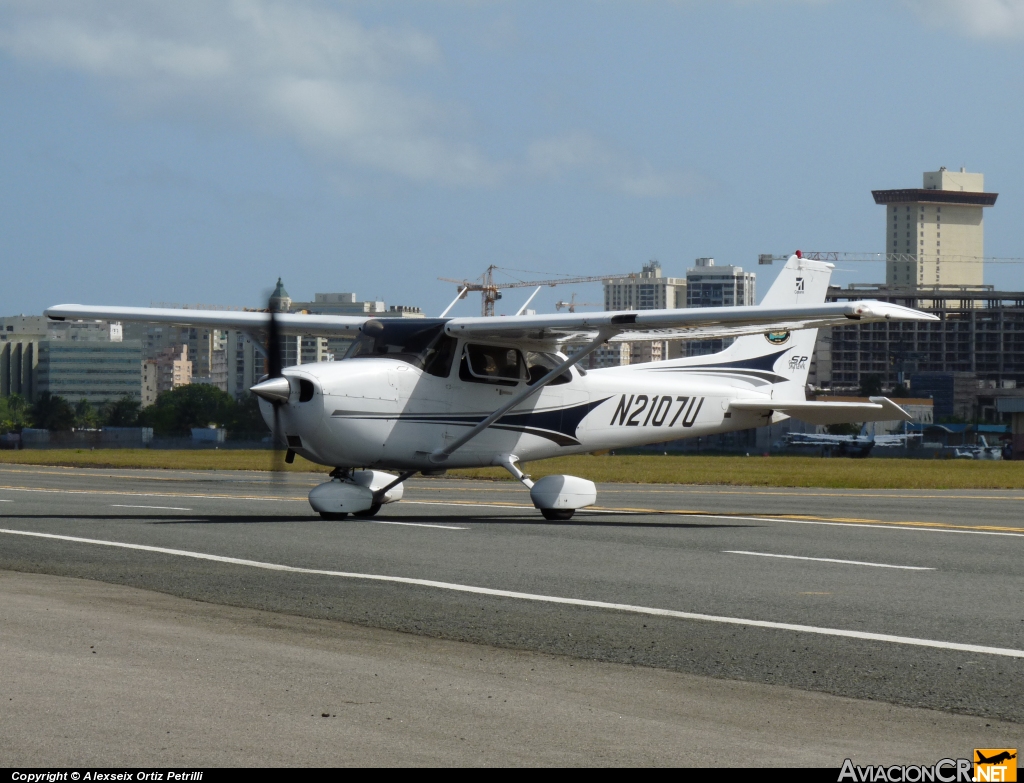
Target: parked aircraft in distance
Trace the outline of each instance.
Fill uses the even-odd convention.
[[[1003,460],[1003,447],[998,445],[996,446],[989,446],[985,437],[982,434],[979,438],[979,444],[975,445],[967,445],[959,447],[953,447],[954,453],[954,458],[961,459],[992,460]]]
[[[807,401],[804,388],[818,328],[856,323],[937,319],[906,307],[874,301],[824,303],[832,265],[792,255],[759,306],[417,319],[71,305],[52,306],[45,313],[52,319],[112,319],[237,330],[266,336],[268,377],[253,387],[266,420],[294,454],[334,468],[331,480],[314,488],[308,497],[313,508],[327,518],[376,514],[382,505],[400,500],[407,477],[464,467],[500,465],[529,488],[532,501],[547,519],[566,519],[597,500],[593,482],[569,475],[547,476],[533,483],[519,463],[561,455],[616,449],[752,428],[791,417],[818,424],[910,419],[904,410],[884,397],[865,403]],[[618,341],[738,337],[727,349],[717,354],[586,371],[579,363],[605,343]],[[342,360],[281,368],[281,335],[337,335],[352,335],[355,340]]]
[[[847,456],[857,458],[867,457],[874,448],[893,448],[906,447],[911,440],[922,438],[920,433],[894,434],[876,435],[868,432],[865,424],[857,435],[843,435],[824,433],[804,433],[794,432],[786,433],[781,439],[780,445],[798,447],[820,447],[826,449],[838,456]]]

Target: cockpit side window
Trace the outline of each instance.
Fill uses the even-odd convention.
[[[457,347],[457,340],[442,333],[439,338],[431,344],[424,358],[424,372],[439,377],[446,377],[450,374]]]
[[[529,379],[527,384],[532,385],[540,380],[561,363],[562,359],[554,354],[535,352],[527,352],[526,359]],[[569,384],[572,380],[571,372],[567,370],[551,381],[550,385]]]
[[[481,383],[491,383],[507,386],[514,386],[524,379],[524,371],[525,367],[522,355],[516,348],[467,344],[464,349],[460,365],[460,380]]]

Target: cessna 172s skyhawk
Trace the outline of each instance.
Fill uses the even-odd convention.
[[[885,397],[861,403],[806,401],[805,384],[818,327],[882,321],[935,320],[934,316],[892,304],[871,301],[824,303],[832,265],[792,256],[759,306],[465,318],[395,319],[298,314],[60,305],[45,311],[51,319],[96,318],[231,329],[267,335],[269,376],[253,387],[266,420],[287,443],[289,460],[296,454],[334,469],[331,480],[314,488],[308,497],[313,508],[326,518],[375,514],[383,504],[401,500],[404,480],[415,473],[438,473],[449,468],[500,465],[530,489],[531,500],[547,519],[566,519],[597,500],[594,483],[574,476],[548,476],[534,483],[520,469],[519,462],[747,429],[793,417],[817,424],[908,419],[907,413]],[[586,371],[578,363],[608,341],[722,337],[739,336],[725,351],[711,355]],[[280,368],[280,335],[347,334],[355,338],[343,360]],[[559,350],[569,342],[583,347],[568,357]]]

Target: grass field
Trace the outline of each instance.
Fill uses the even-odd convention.
[[[577,475],[597,482],[771,486],[776,487],[877,488],[910,489],[1024,489],[1024,461],[1011,462],[958,460],[840,459],[780,456],[766,457],[698,456],[597,456],[583,455],[550,459],[524,466],[534,478],[559,473]],[[273,465],[272,455],[266,451],[222,450],[145,450],[118,449],[92,450],[54,450],[0,451],[0,464],[22,464],[110,468],[156,468],[182,470],[269,470]],[[501,468],[450,471],[450,476],[498,480],[512,480]],[[326,473],[330,470],[297,457],[293,465],[283,466],[288,470]]]

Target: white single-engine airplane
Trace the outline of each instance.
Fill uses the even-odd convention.
[[[592,481],[562,474],[533,481],[519,469],[519,461],[628,447],[752,428],[792,417],[818,424],[909,419],[908,414],[890,400],[880,397],[864,403],[806,401],[805,384],[818,327],[882,321],[935,320],[935,316],[882,302],[824,303],[832,265],[805,259],[792,255],[759,306],[464,318],[402,319],[275,313],[58,305],[45,311],[51,319],[82,318],[148,322],[266,333],[268,377],[253,387],[268,425],[287,442],[289,462],[296,453],[316,463],[334,467],[330,480],[309,492],[310,505],[325,518],[375,514],[383,504],[401,500],[404,480],[416,473],[435,474],[450,468],[501,465],[529,489],[533,503],[547,519],[566,519],[597,500]],[[586,371],[578,363],[608,341],[738,336],[727,349],[717,354]],[[355,339],[343,360],[280,368],[281,335],[350,334]],[[583,346],[569,357],[559,351],[567,342]]]

